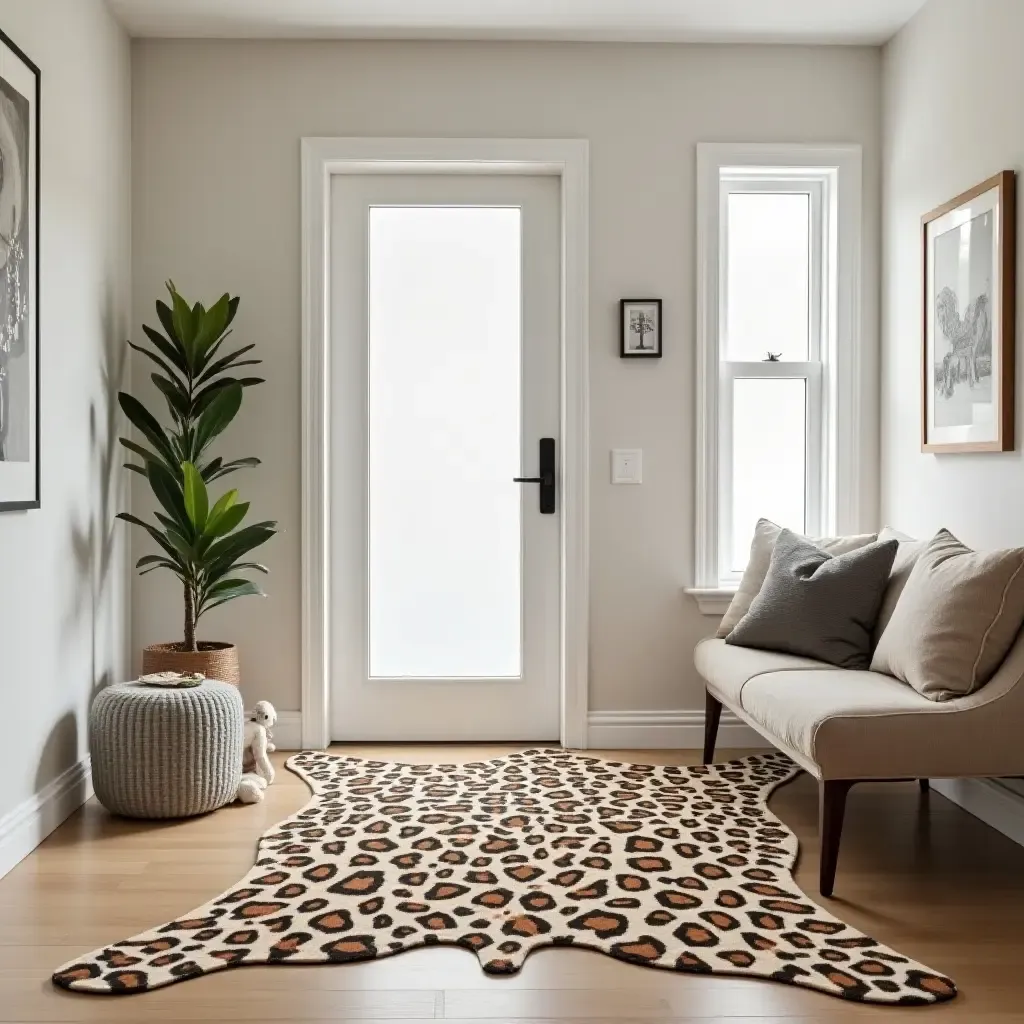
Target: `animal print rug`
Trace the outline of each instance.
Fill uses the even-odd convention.
[[[856,1001],[890,1004],[934,1003],[956,995],[954,982],[861,934],[816,905],[798,889],[790,873],[798,850],[795,837],[766,807],[771,791],[798,771],[783,754],[770,753],[711,767],[666,767],[612,762],[559,750],[537,750],[466,765],[409,765],[315,753],[294,755],[287,766],[308,782],[315,796],[307,807],[261,837],[256,865],[238,885],[185,916],[72,961],[52,975],[55,985],[82,993],[135,993],[245,964],[336,963],[383,957],[422,945],[451,944],[474,951],[488,974],[518,973],[530,952],[544,946],[575,946],[653,968],[773,979]]]

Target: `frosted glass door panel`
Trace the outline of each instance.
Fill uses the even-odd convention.
[[[740,573],[745,568],[757,520],[762,517],[800,533],[805,532],[806,484],[806,381],[801,378],[741,378],[734,381],[732,438],[733,450],[733,504],[732,569]]]
[[[521,464],[521,215],[518,207],[374,206],[369,210],[369,577],[369,674],[371,678],[489,678],[522,675],[522,562],[521,489],[510,480]]]

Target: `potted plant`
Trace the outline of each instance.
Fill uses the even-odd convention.
[[[267,573],[266,567],[247,557],[276,533],[275,521],[243,525],[250,503],[239,502],[237,490],[229,490],[212,501],[208,488],[213,482],[246,467],[258,466],[261,460],[251,457],[226,462],[210,453],[211,444],[236,417],[245,388],[262,383],[262,378],[234,376],[235,370],[261,362],[244,356],[255,347],[251,343],[225,354],[222,350],[241,301],[226,294],[207,310],[200,302],[190,306],[169,281],[170,305],[158,300],[155,308],[163,330],[143,326],[150,345],[127,344],[157,365],[151,378],[164,398],[171,423],[165,428],[136,397],[119,392],[119,405],[138,432],[140,442],[121,437],[119,443],[139,458],[124,467],[146,478],[159,505],[155,525],[125,512],[116,517],[146,530],[160,551],[141,557],[135,565],[142,575],[160,569],[171,573],[182,583],[184,602],[183,641],[146,646],[143,653],[143,672],[171,671],[192,672],[238,684],[239,678],[237,648],[230,643],[197,641],[195,628],[200,617],[212,608],[245,595],[264,595],[257,585],[242,574],[251,571]]]

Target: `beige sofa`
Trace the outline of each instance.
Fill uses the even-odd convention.
[[[825,897],[832,894],[847,792],[857,781],[920,779],[925,790],[928,778],[1024,776],[1024,633],[1020,634],[995,676],[973,695],[943,702],[930,701],[902,681],[880,673],[840,669],[805,658],[732,646],[719,639],[704,640],[695,648],[695,667],[706,682],[707,700],[704,763],[712,763],[722,706],[730,710],[819,780],[821,845],[820,890]]]

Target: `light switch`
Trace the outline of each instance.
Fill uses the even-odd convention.
[[[612,467],[611,478],[613,484],[629,484],[638,485],[642,483],[642,450],[636,449],[616,449],[611,452],[611,463]]]

